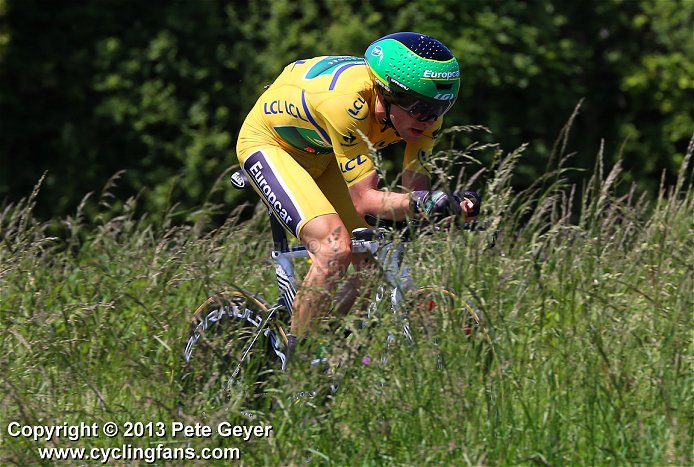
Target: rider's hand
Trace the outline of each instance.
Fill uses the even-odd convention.
[[[439,220],[451,215],[458,215],[462,213],[462,208],[460,201],[442,191],[437,191],[419,190],[411,192],[410,208],[416,214],[423,214],[436,220]]]
[[[465,216],[465,223],[471,223],[475,221],[480,212],[481,202],[481,197],[477,192],[471,191],[466,191],[463,193],[455,192],[450,196],[458,202]]]

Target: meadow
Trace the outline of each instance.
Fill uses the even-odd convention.
[[[525,147],[509,153],[490,147],[467,147],[460,155],[473,158],[476,151],[497,151],[485,183],[483,216],[489,231],[499,230],[496,247],[487,250],[488,235],[455,231],[429,235],[413,242],[408,259],[417,283],[444,285],[475,301],[485,314],[481,332],[468,336],[456,326],[455,306],[448,316],[434,316],[428,323],[429,338],[393,351],[387,365],[353,365],[342,369],[342,384],[329,404],[313,400],[268,405],[243,419],[244,406],[182,412],[179,406],[181,352],[190,314],[207,295],[234,286],[261,292],[270,300],[276,298],[266,215],[259,206],[251,219],[242,220],[240,207],[201,206],[190,222],[174,222],[177,206],[155,218],[138,213],[136,196],[115,209],[109,186],[85,199],[72,216],[41,223],[32,215],[41,187],[21,202],[4,205],[0,214],[0,365],[2,392],[0,399],[0,464],[53,464],[39,458],[39,447],[148,447],[239,448],[241,463],[248,465],[580,465],[692,465],[694,401],[691,340],[694,279],[694,193],[691,188],[692,143],[676,184],[648,194],[622,188],[619,162],[606,171],[600,152],[593,174],[584,186],[569,186],[563,178],[569,159],[559,154],[543,178],[520,194],[511,189],[510,179]],[[41,441],[7,433],[10,422],[24,425],[53,425],[162,423],[166,433],[129,437],[123,435]],[[272,425],[272,435],[244,441],[234,436],[172,436],[172,422],[215,426],[225,420],[233,424]],[[324,386],[325,376],[310,371],[276,375],[276,399],[287,401],[301,388]],[[222,225],[212,226],[209,219],[221,210],[230,211]],[[214,189],[230,189],[222,181]]]

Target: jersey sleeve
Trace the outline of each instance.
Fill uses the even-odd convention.
[[[369,105],[359,93],[351,96],[341,96],[326,100],[317,107],[325,122],[327,132],[330,138],[334,153],[346,184],[351,186],[358,182],[375,170],[374,163],[370,154],[368,142],[364,139],[369,129]]]
[[[361,154],[368,154],[369,150],[368,145],[363,136],[368,133],[369,117],[369,110],[368,103],[358,93],[351,95],[343,95],[323,101],[316,109],[320,114],[325,123],[327,133],[336,156],[351,158]]]
[[[348,187],[350,187],[365,178],[365,177],[376,170],[372,159],[370,156],[361,154],[354,157],[350,157],[342,155],[337,155],[337,160],[344,179]]]

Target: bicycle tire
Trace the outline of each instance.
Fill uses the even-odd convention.
[[[459,335],[473,343],[486,371],[490,368],[496,354],[494,329],[479,306],[470,298],[458,298],[455,293],[445,288],[436,286],[416,288],[409,298],[409,321],[415,323],[412,327],[414,333],[420,332],[418,337],[436,343],[436,334],[441,331],[441,326],[449,332]]]
[[[264,397],[268,374],[276,363],[277,355],[271,347],[277,344],[276,339],[283,334],[282,326],[275,318],[277,309],[271,307],[265,300],[241,289],[224,291],[207,298],[194,312],[185,340],[181,378],[181,405],[196,411],[209,411],[224,405],[236,407],[241,411],[257,409]]]

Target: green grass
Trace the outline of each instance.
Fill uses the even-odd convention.
[[[163,441],[168,447],[239,447],[242,461],[250,465],[298,465],[304,463],[342,465],[520,465],[692,464],[694,402],[691,340],[694,278],[694,202],[687,156],[677,186],[663,188],[650,202],[634,193],[618,198],[613,187],[619,182],[619,167],[605,175],[600,164],[585,189],[567,187],[561,178],[563,160],[528,192],[511,193],[508,182],[523,148],[511,154],[499,154],[486,189],[485,219],[501,232],[496,248],[485,251],[486,234],[441,233],[416,240],[408,254],[417,283],[445,285],[476,301],[486,315],[482,333],[466,337],[455,313],[430,319],[432,338],[389,350],[388,364],[348,365],[340,370],[341,387],[329,406],[308,398],[291,405],[287,398],[305,388],[325,387],[327,375],[303,370],[275,376],[278,405],[255,414],[254,421],[273,425],[273,436],[247,443],[230,438],[95,438],[77,441],[55,439],[49,443],[8,436],[7,424],[42,425],[118,422],[198,422],[215,426],[221,419],[239,423],[241,407],[224,407],[203,413],[182,413],[177,409],[178,371],[187,318],[207,295],[234,285],[273,297],[274,272],[268,257],[269,238],[262,209],[252,220],[241,223],[235,211],[221,228],[206,229],[204,206],[196,223],[173,226],[168,215],[159,225],[134,215],[136,200],[129,200],[119,212],[109,214],[106,207],[88,216],[81,212],[61,221],[65,236],[48,237],[49,227],[31,217],[37,193],[18,204],[6,206],[0,215],[0,297],[1,341],[0,464],[37,464],[39,446],[148,447]],[[377,353],[387,331],[398,324],[385,319],[366,349]]]

